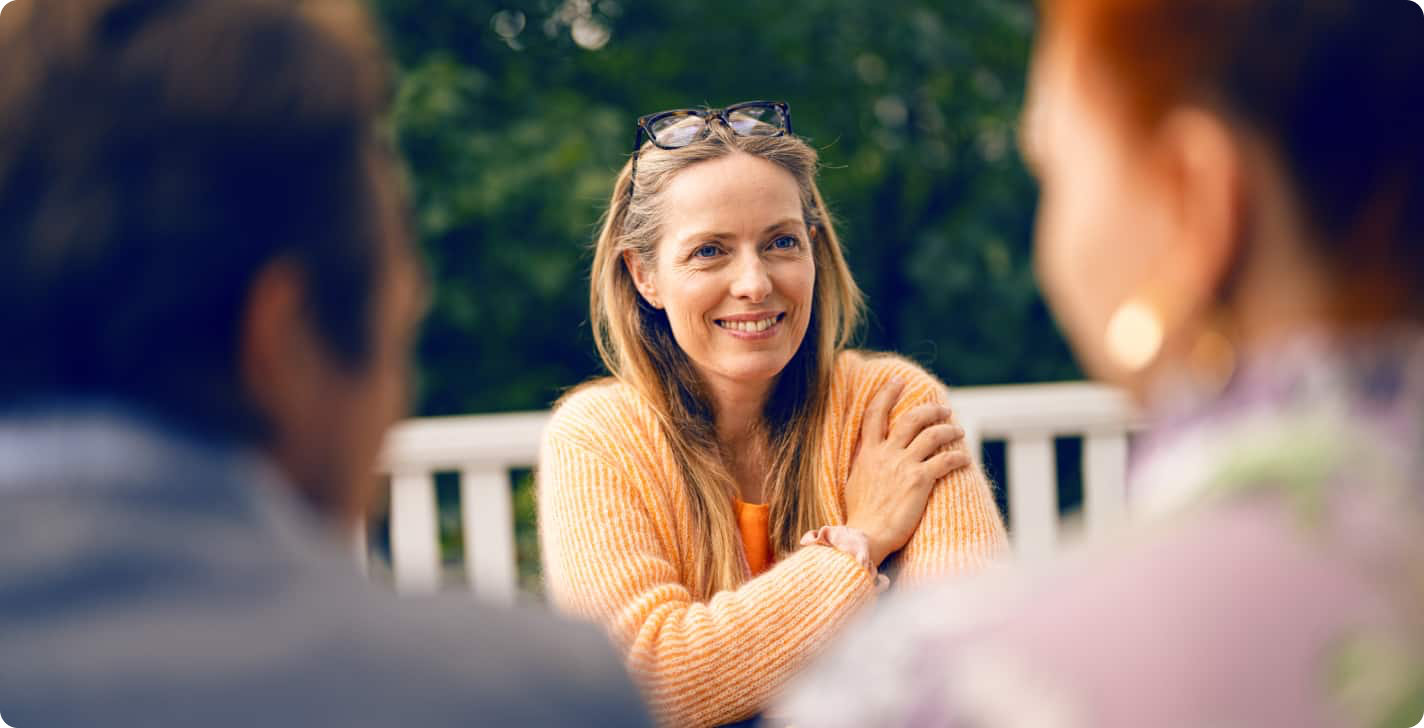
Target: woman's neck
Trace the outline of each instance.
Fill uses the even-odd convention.
[[[765,462],[766,451],[765,432],[762,426],[764,408],[776,380],[752,383],[718,381],[708,382],[713,408],[715,429],[721,451],[726,454],[728,468],[736,478],[740,497],[747,502],[763,502],[763,480],[767,466]]]
[[[765,406],[772,382],[749,385],[738,383],[710,384],[715,427],[719,443],[725,448],[735,448],[749,443],[759,432]]]

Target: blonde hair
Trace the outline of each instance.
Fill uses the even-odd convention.
[[[739,585],[745,577],[738,524],[733,508],[734,480],[719,448],[710,402],[697,371],[673,338],[665,313],[648,305],[639,295],[623,257],[628,250],[652,268],[665,214],[661,196],[675,174],[697,163],[740,153],[765,159],[788,171],[797,181],[806,225],[811,237],[816,282],[810,320],[805,337],[776,383],[764,410],[764,432],[770,444],[772,464],[766,486],[771,544],[777,559],[796,549],[800,534],[827,524],[834,505],[815,497],[814,480],[821,466],[818,445],[826,420],[830,377],[837,354],[846,348],[862,317],[863,298],[851,275],[815,178],[818,168],[817,151],[795,136],[739,136],[714,121],[707,137],[677,150],[664,150],[645,144],[634,167],[631,159],[620,172],[596,242],[590,286],[591,321],[599,354],[611,374],[643,395],[656,412],[683,477],[693,516],[691,591],[701,600]]]

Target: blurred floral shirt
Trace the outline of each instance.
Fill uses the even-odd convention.
[[[1077,545],[1042,567],[1006,568],[973,581],[943,584],[888,603],[845,640],[772,714],[797,727],[886,726],[1241,728],[1263,726],[1359,726],[1409,728],[1424,719],[1424,331],[1411,329],[1352,339],[1304,337],[1249,357],[1223,393],[1207,400],[1182,396],[1135,449],[1130,485],[1134,522],[1114,535]]]

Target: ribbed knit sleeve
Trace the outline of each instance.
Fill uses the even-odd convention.
[[[919,526],[899,555],[895,588],[910,587],[944,577],[974,573],[1010,553],[1007,533],[995,501],[991,486],[981,467],[976,462],[942,478],[936,483]],[[905,389],[892,411],[891,426],[899,416],[919,405],[932,402],[945,403],[945,386],[932,375],[908,360],[892,355],[878,355],[863,364],[856,383],[862,391],[855,401],[866,401],[891,377],[905,381]],[[857,407],[851,428],[858,431],[864,407]],[[952,395],[947,403],[953,408]]]
[[[627,665],[663,724],[681,726],[709,726],[744,719],[765,707],[773,696],[861,606],[875,598],[872,578],[852,557],[829,547],[806,546],[735,590],[721,592],[705,603],[696,601],[682,578],[678,551],[689,547],[663,506],[666,494],[655,493],[646,473],[604,435],[617,424],[604,421],[580,421],[575,408],[565,408],[545,436],[539,472],[539,510],[546,585],[557,607],[605,625],[627,656]]]

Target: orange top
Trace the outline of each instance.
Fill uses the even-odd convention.
[[[551,602],[561,610],[602,623],[622,650],[656,715],[664,725],[697,728],[744,720],[765,709],[776,694],[862,609],[878,600],[875,579],[854,557],[833,548],[807,545],[789,553],[761,573],[704,601],[696,597],[701,585],[683,579],[697,571],[691,527],[696,520],[680,468],[657,413],[633,388],[614,379],[585,386],[564,397],[546,428],[539,468],[539,521],[545,580]],[[956,574],[974,573],[1009,551],[1007,537],[989,482],[977,466],[951,472],[934,486],[919,525],[900,553],[895,591]],[[918,404],[944,400],[943,385],[915,364],[899,357],[842,352],[828,383],[828,406],[812,493],[823,504],[831,526],[845,523],[843,496],[863,416],[875,392],[893,376],[907,383],[889,424]]]
[[[773,559],[773,550],[769,535],[769,504],[748,504],[734,497],[734,503],[746,558],[752,577],[758,576],[771,566]]]

